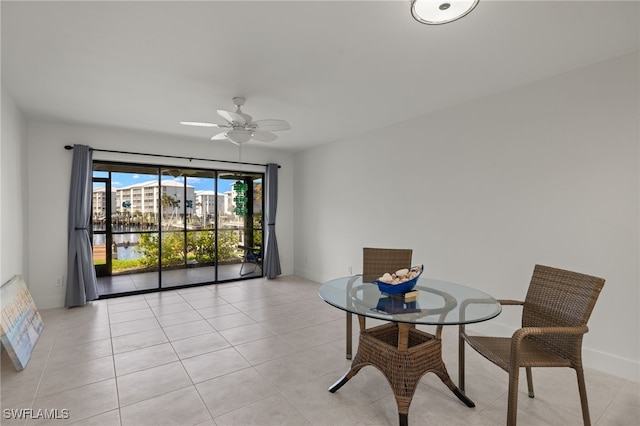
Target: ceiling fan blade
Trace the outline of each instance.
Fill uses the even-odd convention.
[[[183,121],[179,124],[191,126],[208,127],[220,127],[222,126],[214,123],[202,122]]]
[[[265,119],[263,120],[258,120],[254,122],[258,129],[265,131],[278,131],[289,130],[291,127],[289,123],[285,120],[273,119]]]
[[[277,137],[276,135],[270,132],[258,130],[254,130],[252,138],[254,139],[261,142],[271,142],[278,138]]]
[[[240,111],[236,111],[236,114],[238,114],[242,116],[245,120],[245,124],[248,124],[252,122],[253,118],[251,115],[245,113]]]
[[[247,123],[244,116],[234,112],[222,110],[217,110],[217,113],[223,118],[229,122],[235,122],[243,126]]]
[[[226,132],[222,132],[222,133],[217,134],[212,137],[211,140],[226,140],[227,138],[227,134]]]
[[[220,126],[220,127],[209,132],[213,135],[216,135],[220,133],[224,133],[228,131],[231,128],[227,126]]]

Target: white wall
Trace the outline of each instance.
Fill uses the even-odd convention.
[[[56,286],[57,278],[64,276],[66,286],[67,246],[67,221],[72,152],[64,149],[64,145],[83,144],[99,149],[127,151],[235,161],[240,160],[237,146],[228,143],[214,142],[205,137],[201,139],[187,139],[163,135],[84,126],[70,125],[30,120],[28,125],[29,213],[28,217],[29,235],[29,266],[30,290],[39,309],[64,306],[65,288]],[[276,162],[282,166],[279,171],[279,202],[277,214],[276,228],[283,275],[293,274],[293,173],[292,154],[246,145],[242,149],[242,161],[256,163]],[[95,152],[94,159],[155,164],[237,170],[240,166],[228,164],[149,157]],[[255,170],[264,171],[264,167],[242,166],[244,171]]]
[[[361,271],[362,246],[414,248],[414,263],[424,263],[427,276],[474,286],[497,297],[523,299],[535,263],[539,263],[603,277],[607,280],[590,322],[590,333],[585,336],[585,365],[639,381],[639,250],[639,59],[636,53],[471,102],[350,139],[304,151],[295,155],[295,273],[319,282],[347,274],[352,265],[354,273]],[[512,333],[519,324],[519,310],[511,307],[493,322],[493,328]]]
[[[27,210],[26,173],[26,140],[27,136],[26,121],[9,94],[3,88],[1,96],[1,137],[0,160],[1,165],[0,180],[0,267],[0,283],[4,283],[17,274],[23,275],[26,283],[31,289],[27,267],[27,229],[26,214]]]

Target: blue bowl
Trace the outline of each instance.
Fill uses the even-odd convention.
[[[376,280],[372,283],[376,284],[381,292],[386,294],[393,295],[403,294],[412,291],[421,275],[424,269],[422,266],[420,273],[412,279],[399,284],[391,284]]]

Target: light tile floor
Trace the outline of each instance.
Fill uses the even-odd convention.
[[[317,295],[319,284],[296,277],[281,277],[275,280],[259,279],[97,301],[80,308],[43,310],[45,328],[25,371],[16,372],[4,351],[1,360],[2,425],[62,424],[89,425],[240,425],[397,425],[397,412],[394,398],[382,374],[372,366],[363,369],[334,395],[326,390],[350,367],[344,353],[344,313],[322,302]],[[413,425],[501,425],[506,419],[507,375],[469,349],[467,353],[467,394],[477,403],[475,408],[467,408],[432,374],[425,375],[410,406],[409,423]],[[518,417],[519,425],[582,425],[581,413],[574,372],[568,369],[534,370],[536,398],[526,397],[526,383],[521,381]],[[593,425],[640,425],[639,384],[591,370],[585,371]],[[453,380],[457,378],[457,350],[456,327],[445,328],[443,354]],[[31,409],[31,417],[37,417],[40,408],[69,419],[14,419],[20,409]]]

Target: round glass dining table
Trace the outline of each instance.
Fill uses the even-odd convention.
[[[442,358],[442,327],[448,325],[464,325],[488,320],[500,314],[502,306],[495,298],[481,291],[467,286],[429,278],[421,277],[412,292],[406,294],[392,295],[382,293],[369,277],[349,276],[328,281],[319,288],[319,296],[327,303],[339,309],[358,315],[360,330],[358,349],[350,368],[328,391],[335,392],[367,365],[373,365],[383,373],[391,385],[397,402],[400,426],[407,425],[409,406],[418,383],[424,374],[432,371],[463,402],[471,408],[476,405],[451,381]],[[389,321],[389,323],[366,329],[366,317]],[[437,326],[435,333],[431,334],[416,328],[418,324]]]

